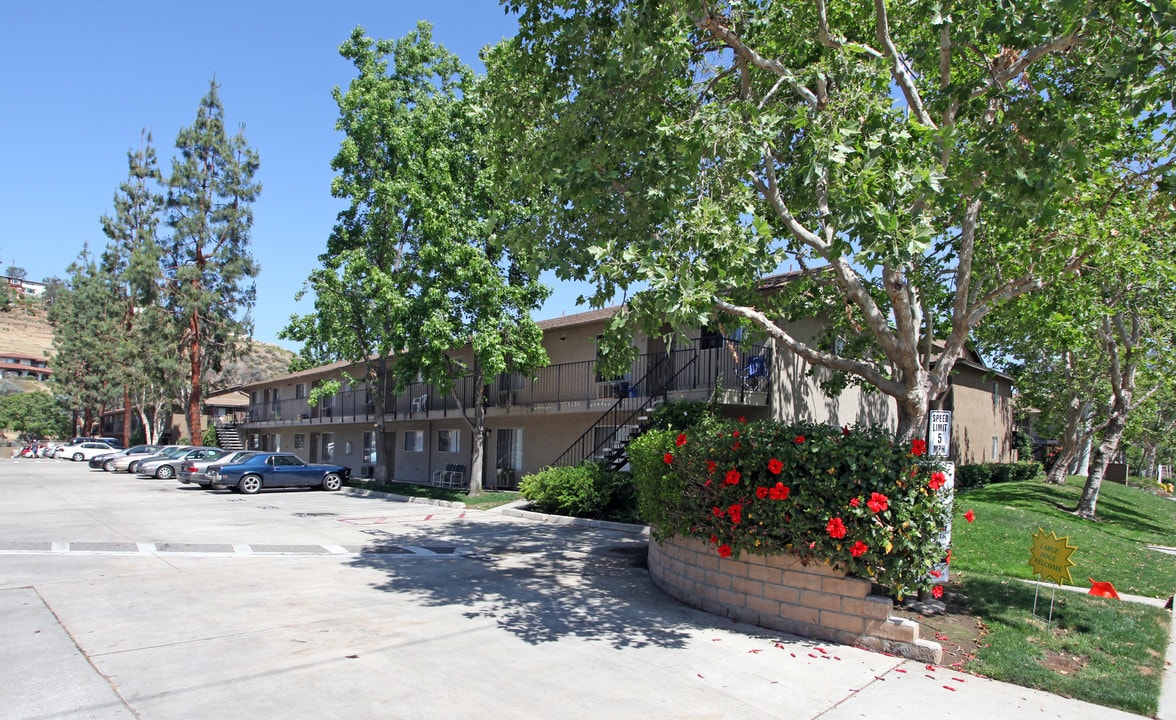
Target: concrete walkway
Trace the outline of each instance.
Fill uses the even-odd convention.
[[[640,562],[646,538],[617,528],[590,527],[339,493],[275,492],[249,497],[187,489],[174,484],[80,470],[68,463],[23,470],[0,462],[0,720],[64,718],[349,718],[822,718],[1044,718],[1125,719],[1139,716],[868,651],[769,632],[687,608],[654,588]],[[1168,704],[1158,717],[1176,720]]]

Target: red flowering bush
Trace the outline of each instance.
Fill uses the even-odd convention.
[[[647,432],[628,446],[643,518],[650,522],[658,539],[676,535],[703,537],[721,557],[737,556],[740,551],[755,554],[792,553],[806,560],[827,560],[858,576],[873,579],[900,598],[932,587],[931,567],[944,556],[938,539],[947,519],[941,498],[943,483],[938,467],[924,456],[927,447],[921,441],[899,448],[885,429],[837,428],[808,423],[786,425],[765,421],[742,424],[709,416],[690,428]],[[672,462],[662,459],[672,451]]]

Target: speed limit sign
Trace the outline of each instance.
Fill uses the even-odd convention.
[[[948,457],[951,435],[951,411],[930,411],[928,442],[928,454],[933,457]]]

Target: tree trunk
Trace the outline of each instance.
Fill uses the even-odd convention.
[[[483,494],[483,482],[485,463],[485,400],[488,390],[480,373],[475,379],[474,387],[478,389],[474,399],[473,418],[470,423],[472,436],[471,449],[469,497],[477,497]]]
[[[920,386],[908,389],[907,395],[902,398],[896,398],[897,415],[896,441],[899,445],[908,446],[913,439],[923,439],[926,434],[929,409],[930,404],[926,389]]]
[[[373,480],[378,483],[387,483],[393,478],[389,467],[390,453],[385,451],[389,445],[385,441],[387,405],[387,360],[383,357],[378,360],[368,384],[369,390],[374,396],[374,405],[376,436],[376,461],[373,468]]]
[[[158,436],[154,423],[148,417],[144,409],[140,406],[136,406],[135,410],[138,414],[142,426],[144,430],[146,444],[156,444]]]
[[[123,403],[123,428],[122,439],[124,447],[131,447],[131,430],[133,414],[133,410],[131,406],[130,391],[128,386],[124,384]]]
[[[190,343],[191,377],[191,391],[188,400],[186,413],[189,427],[189,444],[196,446],[202,446],[202,427],[200,411],[202,384],[202,370],[200,356],[201,342],[199,336],[199,319],[194,312],[191,322],[191,328],[192,335]]]
[[[1080,400],[1076,397],[1071,397],[1069,404],[1070,411],[1067,415],[1067,425],[1062,437],[1061,449],[1052,466],[1047,476],[1046,481],[1053,484],[1064,484],[1066,476],[1080,448],[1082,441],[1083,413],[1079,412],[1079,408],[1083,406]]]
[[[1099,456],[1094,467],[1088,475],[1076,512],[1081,517],[1088,519],[1095,519],[1098,495],[1106,469],[1117,449],[1127,425],[1127,412],[1114,412],[1108,424],[1103,439],[1099,447]]]

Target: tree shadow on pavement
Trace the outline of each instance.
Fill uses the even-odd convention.
[[[417,602],[426,606],[462,606],[467,619],[491,618],[498,627],[534,645],[574,637],[609,643],[615,648],[685,648],[692,628],[699,626],[690,615],[697,613],[655,588],[645,564],[647,547],[645,538],[622,533],[540,525],[481,526],[473,523],[445,523],[434,526],[427,535],[417,530],[410,534],[370,532],[376,539],[351,562],[353,566],[379,570],[387,578],[375,587],[384,591],[417,596]],[[453,553],[457,556],[444,561],[403,555],[403,547],[423,548],[439,554]]]

